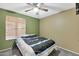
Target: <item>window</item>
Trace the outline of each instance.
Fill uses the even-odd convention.
[[[25,27],[26,24],[25,19],[15,17],[11,16],[6,16],[6,40],[12,39],[16,39],[18,37],[22,35],[25,35],[26,31],[26,25]]]

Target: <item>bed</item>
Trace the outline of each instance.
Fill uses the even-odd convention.
[[[40,37],[36,35],[26,35],[22,36],[16,39],[16,44],[20,51],[23,56],[47,56],[48,55],[56,48],[55,43],[54,41],[43,37]]]

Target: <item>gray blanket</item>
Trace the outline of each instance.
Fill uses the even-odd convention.
[[[29,37],[27,38],[21,38],[29,45],[34,45],[32,46],[31,46],[35,52],[35,54],[41,53],[42,52],[51,46],[55,44],[56,43],[52,40],[47,40],[47,38],[41,37]],[[39,44],[38,45],[38,43],[39,43]]]

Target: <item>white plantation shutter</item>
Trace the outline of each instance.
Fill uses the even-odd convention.
[[[25,27],[26,24],[25,19],[15,17],[11,16],[6,16],[6,30],[5,28],[6,32],[6,40],[13,39],[15,39],[21,35],[23,35],[27,32],[25,31],[26,29],[26,25]]]
[[[26,30],[25,32],[26,29],[25,22],[26,21],[20,18],[18,20],[20,21],[17,21],[17,37],[23,35],[25,35]]]

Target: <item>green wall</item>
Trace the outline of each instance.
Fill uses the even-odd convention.
[[[17,13],[12,12],[2,9],[0,9],[0,50],[12,47],[13,45],[14,40],[5,40],[5,16],[9,15],[10,16],[14,16],[26,19],[26,33],[29,34],[35,34],[39,35],[39,19],[38,19],[28,16]]]

